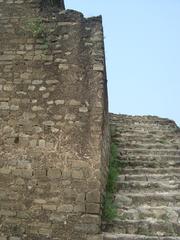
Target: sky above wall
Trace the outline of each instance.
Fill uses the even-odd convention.
[[[86,17],[101,15],[103,16],[103,20],[105,41],[109,96],[109,108],[110,112],[135,115],[155,115],[168,118],[175,120],[178,125],[180,125],[180,1],[178,0],[92,0],[65,0],[67,9],[74,9],[83,12]]]

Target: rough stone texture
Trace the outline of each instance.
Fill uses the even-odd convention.
[[[82,240],[92,239],[100,238],[96,234],[100,233],[101,218],[101,204],[106,182],[109,146],[108,141],[108,119],[106,77],[104,57],[103,34],[101,17],[85,19],[81,13],[70,10],[64,10],[64,4],[61,0],[59,8],[48,5],[48,9],[38,0],[0,0],[0,30],[1,34],[0,43],[0,239],[17,240],[43,240],[47,239],[56,240],[78,239]],[[37,23],[41,31],[39,36],[36,35]],[[35,24],[35,29],[28,29],[31,24]]]
[[[117,115],[111,114],[111,124],[113,136],[113,141],[118,145],[118,157],[122,168],[119,177],[117,184],[117,192],[115,195],[115,201],[118,207],[118,217],[111,223],[104,225],[106,233],[104,233],[104,240],[180,240],[180,193],[179,189],[180,185],[180,130],[173,121],[151,116],[142,116],[144,117],[121,115]]]

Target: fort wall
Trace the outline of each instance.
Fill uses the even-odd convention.
[[[43,240],[47,239],[60,240],[78,240],[93,239],[92,235],[100,233],[102,200],[106,182],[108,160],[109,144],[107,85],[105,63],[102,22],[101,17],[85,18],[81,13],[71,10],[64,10],[64,5],[62,1],[59,7],[52,7],[49,2],[48,8],[38,0],[0,0],[0,135],[0,240],[28,240],[32,239]]]

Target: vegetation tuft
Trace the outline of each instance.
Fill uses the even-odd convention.
[[[118,175],[119,175],[119,170],[120,166],[117,156],[118,150],[117,152],[117,147],[113,142],[111,145],[111,150],[109,166],[108,181],[107,179],[106,193],[103,204],[103,219],[107,221],[112,221],[116,216],[117,218],[117,207],[115,203],[114,202],[114,193],[116,192]]]
[[[46,36],[45,27],[41,18],[36,18],[34,19],[29,19],[26,23],[26,30],[35,38],[44,38]]]

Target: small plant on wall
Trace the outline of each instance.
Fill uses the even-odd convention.
[[[26,23],[25,27],[27,32],[28,32],[35,38],[44,38],[46,36],[45,27],[43,22],[41,18],[35,18],[33,19],[29,19]]]

